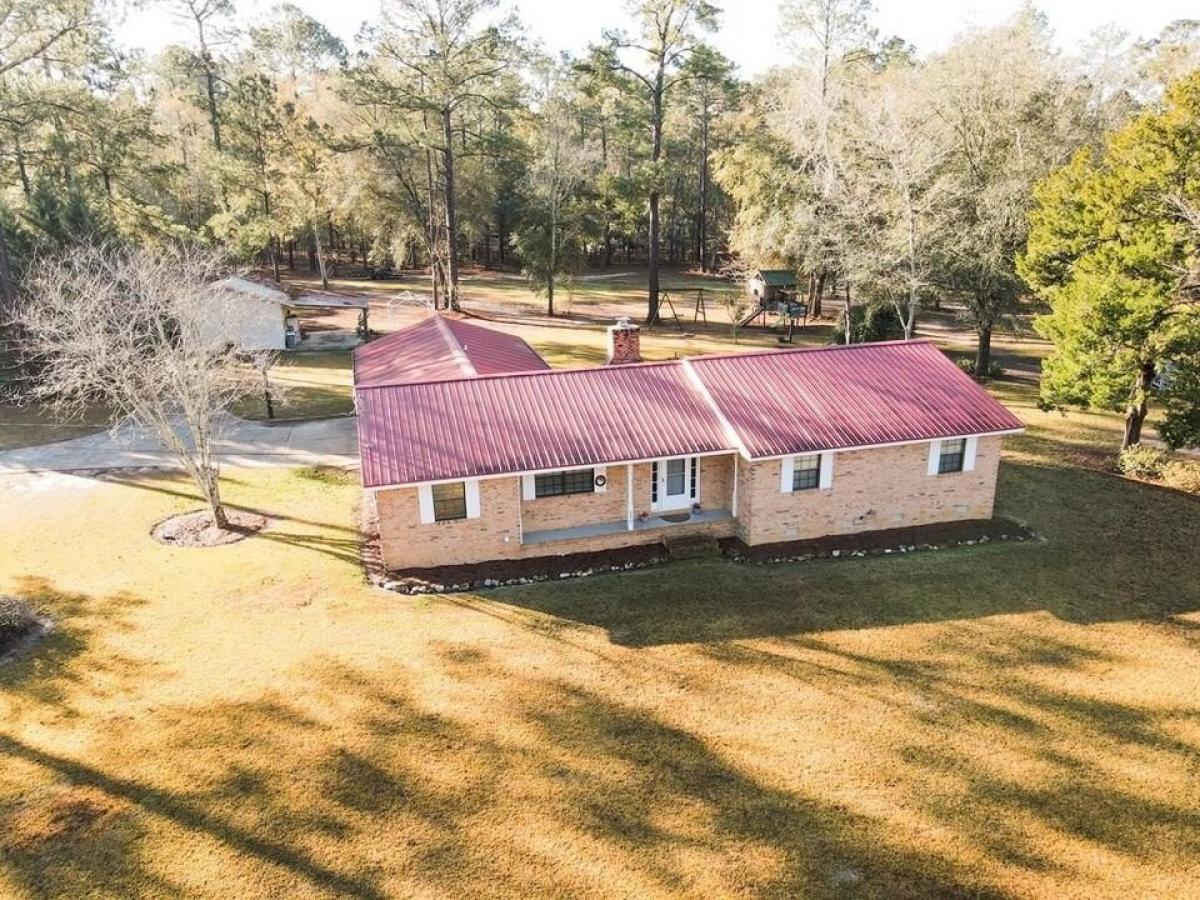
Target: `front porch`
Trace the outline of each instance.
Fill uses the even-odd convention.
[[[708,526],[718,526],[722,523],[734,523],[733,514],[728,509],[715,508],[696,510],[683,510],[672,513],[655,513],[642,518],[634,518],[631,525],[627,519],[585,524],[561,528],[527,531],[522,534],[522,545],[534,545],[565,541],[571,541],[623,534],[632,534],[679,529],[690,531],[708,530]]]

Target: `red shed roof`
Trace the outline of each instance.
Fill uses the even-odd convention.
[[[695,373],[749,458],[773,457],[829,449],[840,449],[1017,430],[1024,425],[932,344],[924,341],[900,341],[803,350],[787,350],[693,358],[686,363]]]
[[[620,462],[733,449],[723,432],[719,418],[677,362],[576,369],[370,388],[358,391],[358,431],[364,483],[369,487]]]
[[[434,313],[431,317],[361,346],[353,351],[354,381],[359,387],[427,381],[515,372],[546,370],[550,367],[526,342],[519,337]]]
[[[931,344],[920,341],[802,350],[783,350],[577,370],[557,370],[368,387],[357,392],[359,441],[364,485],[373,487],[646,460],[661,457],[728,451],[754,458],[1019,430],[1022,424]]]

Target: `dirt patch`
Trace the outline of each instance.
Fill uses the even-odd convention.
[[[1003,518],[969,520],[831,536],[812,539],[749,546],[737,538],[722,539],[721,546],[725,555],[740,561],[757,563],[790,561],[848,556],[863,556],[911,552],[985,543],[996,541],[1037,539],[1038,535],[1025,525]]]
[[[408,569],[384,573],[377,583],[386,589],[408,594],[455,592],[584,576],[600,573],[637,569],[666,562],[669,557],[666,549],[661,543],[608,550],[510,560],[491,561],[477,564]]]
[[[269,521],[267,517],[257,513],[227,509],[229,527],[225,529],[216,528],[210,510],[201,510],[174,516],[159,522],[151,529],[151,535],[156,541],[170,546],[193,547],[210,547],[227,545],[257,534],[265,528]]]
[[[298,469],[296,474],[303,479],[325,484],[340,485],[358,483],[360,477],[358,471],[353,469],[329,465],[317,465]]]
[[[12,848],[26,852],[40,852],[49,844],[63,844],[80,840],[98,834],[108,828],[128,805],[96,789],[88,787],[74,787],[66,789],[40,801],[31,801],[7,820],[8,834],[4,841]]]

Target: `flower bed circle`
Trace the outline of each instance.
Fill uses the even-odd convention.
[[[213,547],[234,543],[257,534],[266,527],[268,520],[266,516],[252,512],[227,509],[228,527],[223,529],[216,527],[210,510],[204,509],[169,517],[157,523],[151,530],[151,536],[158,542],[168,546],[191,547]]]

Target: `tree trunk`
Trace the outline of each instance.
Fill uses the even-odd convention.
[[[229,522],[220,497],[219,481],[218,472],[210,465],[204,464],[200,470],[200,485],[210,508],[214,523],[219,529],[225,530],[229,529]]]
[[[312,228],[312,232],[315,245],[316,256],[320,274],[321,283],[323,289],[328,289],[329,286],[325,262],[320,237],[319,230],[314,220]]]
[[[1149,393],[1155,376],[1155,369],[1152,363],[1145,363],[1141,366],[1137,380],[1132,390],[1126,412],[1122,450],[1140,442],[1142,428],[1147,414]]]
[[[548,287],[547,293],[548,297],[548,317],[554,317],[554,294],[557,259],[557,208],[555,207],[551,212],[550,252],[549,256]]]
[[[452,134],[451,109],[447,106],[442,108],[443,136],[445,144],[443,151],[445,219],[446,235],[446,271],[447,277],[445,287],[447,307],[454,310],[459,310],[459,278],[456,258],[457,244],[457,228],[455,202],[454,157],[452,143]]]
[[[980,325],[977,329],[978,337],[977,350],[975,362],[975,379],[987,379],[991,361],[991,347],[992,325]]]
[[[708,273],[710,266],[707,250],[708,187],[709,173],[709,128],[707,110],[702,121],[701,138],[701,160],[699,194],[698,240],[698,254],[701,273]]]
[[[651,157],[654,181],[649,197],[648,295],[648,309],[646,324],[653,325],[659,321],[659,284],[660,194],[658,182],[658,163],[661,157],[662,145],[664,77],[663,67],[660,65],[652,96],[652,153]]]
[[[15,300],[15,288],[12,276],[11,265],[8,252],[7,238],[3,223],[0,223],[0,300],[3,300],[4,306],[0,313],[6,316],[11,310],[11,306]]]
[[[295,239],[290,239],[288,243],[287,254],[288,252],[288,265],[289,271],[294,272],[295,270],[294,254],[295,248]]]
[[[848,277],[845,286],[845,308],[844,312],[845,318],[845,341],[846,345],[852,344],[852,309],[851,290]]]
[[[206,48],[202,53],[207,100],[207,105],[214,148],[220,153],[223,149],[219,115],[216,98],[215,83],[216,78],[211,55]]]
[[[822,306],[823,296],[827,274],[824,269],[817,273],[811,309],[811,316],[813,319],[822,317]]]

